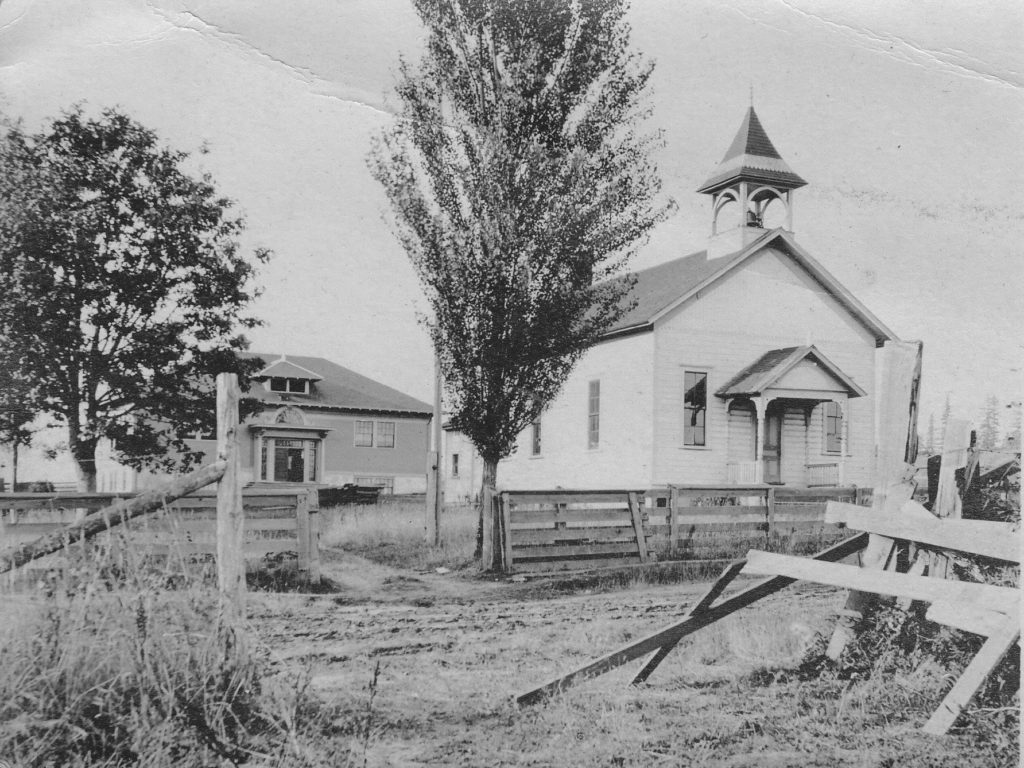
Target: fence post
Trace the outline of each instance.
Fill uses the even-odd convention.
[[[299,581],[303,583],[309,583],[310,575],[311,534],[309,497],[306,491],[299,491],[296,496],[296,526],[297,548],[297,568]]]
[[[319,551],[320,522],[318,493],[317,489],[309,489],[307,493],[309,516],[309,536],[308,540],[309,562],[309,584],[318,586],[321,582],[320,558]]]
[[[669,544],[669,552],[674,553],[679,544],[679,519],[677,507],[678,505],[678,496],[676,487],[670,487],[669,492],[669,523],[670,527]]]
[[[767,516],[767,538],[770,542],[772,536],[775,531],[775,487],[770,485],[766,492]]]
[[[244,518],[239,461],[238,432],[238,408],[240,393],[236,374],[222,373],[216,376],[217,409],[218,460],[225,462],[224,472],[218,483],[217,494],[217,554],[218,586],[227,608],[237,614],[244,615],[245,572],[244,557]]]

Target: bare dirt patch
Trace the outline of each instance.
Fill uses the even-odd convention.
[[[896,679],[843,681],[827,675],[803,680],[795,671],[816,632],[826,630],[845,593],[822,587],[795,587],[702,631],[672,654],[645,687],[627,685],[639,661],[535,707],[516,709],[510,696],[673,620],[706,588],[705,584],[651,585],[605,591],[577,584],[578,594],[565,594],[565,580],[545,579],[516,583],[478,578],[469,571],[445,573],[404,571],[336,551],[324,560],[335,592],[321,595],[264,594],[252,595],[252,624],[283,664],[309,669],[313,688],[328,708],[322,736],[355,764],[371,766],[911,766],[1016,764],[1016,744],[1001,743],[999,734],[960,733],[937,739],[917,731],[942,695],[941,671],[927,668]]]

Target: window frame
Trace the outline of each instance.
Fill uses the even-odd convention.
[[[846,421],[846,409],[834,401],[824,401],[822,415],[822,437],[823,441],[822,450],[823,454],[841,456],[843,451],[843,432]],[[836,448],[830,447],[830,439],[834,439]],[[830,422],[835,425],[834,437],[830,426]],[[834,407],[836,414],[830,413]]]
[[[601,396],[600,379],[595,379],[588,382],[587,412],[587,445],[589,450],[600,448],[600,404]]]
[[[540,456],[542,452],[542,432],[541,419],[539,416],[530,423],[530,456]]]
[[[354,447],[359,448],[371,448],[375,445],[374,441],[375,429],[373,420],[366,420],[354,419]],[[368,432],[360,429],[360,425],[369,425]],[[360,442],[361,435],[364,440],[368,438],[368,442]]]
[[[450,456],[450,476],[453,478],[459,478],[460,474],[459,460],[460,456],[458,452],[453,452]]]
[[[693,367],[686,367],[684,371],[683,381],[682,438],[682,444],[684,448],[708,449],[708,389],[709,371],[703,368]],[[689,383],[691,376],[698,377],[703,377],[703,392],[702,403],[699,408],[691,406],[688,402],[689,391],[698,386],[696,380],[692,386]],[[688,423],[694,420],[693,412],[700,414],[701,425],[697,425]],[[697,430],[700,431],[701,441],[697,441]]]
[[[375,421],[374,425],[375,443],[376,447],[386,449],[393,449],[396,447],[397,425],[396,421]],[[383,427],[390,427],[390,433],[382,430]]]

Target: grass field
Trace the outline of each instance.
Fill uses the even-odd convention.
[[[846,594],[830,588],[798,584],[695,634],[676,649],[643,687],[628,685],[641,660],[531,707],[514,707],[512,697],[679,618],[707,587],[661,565],[590,576],[532,577],[524,583],[478,573],[471,562],[477,514],[470,508],[445,510],[440,546],[425,543],[422,507],[401,508],[367,507],[325,511],[322,562],[328,593],[252,591],[245,623],[223,615],[210,583],[177,572],[139,570],[130,561],[84,563],[41,592],[6,597],[0,606],[0,757],[21,765],[188,767],[209,765],[382,767],[387,766],[708,766],[718,768],[749,766],[1009,766],[1019,764],[1018,713],[1011,677],[1002,696],[987,694],[950,736],[926,737],[919,730],[968,657],[928,654],[924,645],[865,641],[856,665],[823,664],[820,652]]]

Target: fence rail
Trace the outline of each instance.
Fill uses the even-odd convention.
[[[254,568],[264,556],[289,552],[296,552],[300,579],[314,583],[320,580],[318,501],[316,490],[303,488],[248,488],[243,490],[244,528],[243,554],[248,568]],[[173,501],[157,512],[124,522],[124,532],[133,547],[143,554],[161,556],[172,554],[188,558],[215,555],[217,540],[217,496],[211,492],[201,492]],[[49,493],[0,494],[0,551],[20,546],[81,520],[89,513],[108,507],[116,501],[136,497],[133,493]],[[50,569],[60,558],[60,553],[40,561],[36,568]]]
[[[699,560],[729,557],[753,546],[782,545],[791,551],[842,536],[842,526],[824,522],[826,501],[835,500],[862,504],[870,500],[870,490],[852,488],[792,489],[756,484],[730,486],[668,486],[646,490],[576,491],[512,491],[495,494],[493,529],[500,532],[495,548],[501,551],[494,561],[506,570],[527,571],[606,567],[648,562],[654,559]]]

